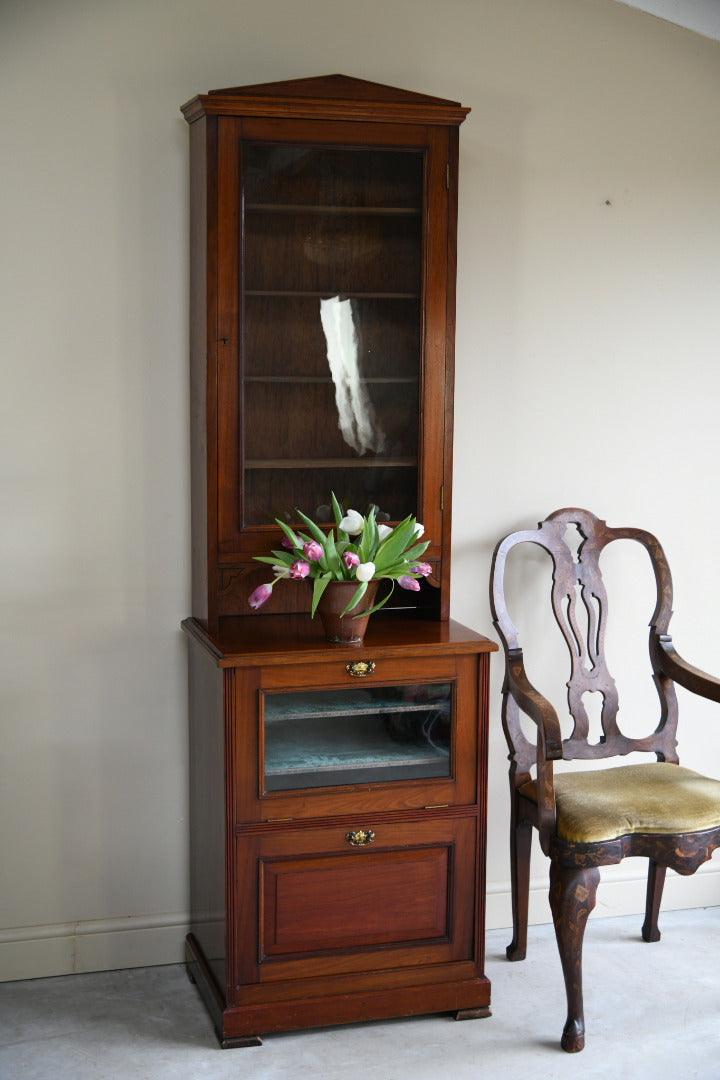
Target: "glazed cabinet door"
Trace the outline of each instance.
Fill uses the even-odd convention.
[[[346,507],[365,513],[375,505],[379,521],[396,522],[413,513],[423,524],[431,546],[425,556],[435,569],[432,585],[440,585],[442,549],[449,525],[443,518],[443,484],[449,484],[449,438],[447,320],[450,134],[447,129],[416,125],[339,123],[222,117],[218,118],[217,379],[218,571],[221,577],[220,615],[243,610],[244,600],[264,574],[250,559],[281,544],[275,518],[298,524],[297,508],[319,523],[331,521],[330,492]],[[265,611],[308,608],[310,594],[300,589],[275,592]],[[422,603],[439,611],[439,590],[428,588],[404,603]]]
[[[232,682],[234,761],[235,822],[282,822],[364,811],[383,812],[476,804],[478,788],[478,657],[471,655],[402,660],[377,658],[350,663],[330,661],[312,665],[290,664],[272,668],[227,673]],[[347,668],[374,666],[372,673],[357,678]]]

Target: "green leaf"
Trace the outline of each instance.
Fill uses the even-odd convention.
[[[368,514],[358,546],[358,553],[362,563],[374,561],[374,557],[378,549],[379,538],[374,509]]]
[[[384,606],[392,595],[394,588],[394,582],[392,582],[391,587],[387,594],[380,602],[376,604],[370,609],[367,612],[363,613],[369,615],[374,613]],[[357,618],[361,616],[355,616],[352,618]]]
[[[291,566],[294,558],[288,553],[273,552],[272,556],[258,556],[254,557],[254,560],[273,566],[278,565],[283,565],[287,567]]]
[[[308,517],[300,511],[297,510],[298,515],[308,527],[314,539],[323,546],[324,549],[327,539],[326,534]]]
[[[328,543],[326,547],[326,552],[328,568],[333,572],[333,576],[338,580],[343,580],[344,576],[344,569],[334,538],[332,529],[328,536]]]
[[[328,573],[314,579],[313,584],[313,594],[311,610],[311,616],[313,618],[319,601],[328,584],[332,579],[332,575]]]
[[[415,528],[415,521],[412,517],[408,517],[396,527],[392,533],[380,544],[374,560],[379,573],[385,567],[397,562],[399,558],[412,541]]]
[[[406,573],[409,578],[417,578],[419,577],[418,573],[412,573],[408,570],[407,563],[395,563],[394,565],[389,567],[382,571],[383,578],[393,578],[395,581]]]
[[[302,544],[298,535],[285,523],[279,519],[275,518],[276,522],[281,528],[295,548],[301,548]]]
[[[430,545],[429,541],[415,545],[402,553],[402,558],[410,562],[414,562],[418,560],[421,555],[425,552]]]
[[[337,500],[333,491],[331,494],[332,505],[336,523],[338,539],[339,543],[347,544],[350,539],[349,534],[344,530],[339,527],[344,516],[344,512],[342,507]]]
[[[335,520],[336,526],[338,526],[344,515],[344,513],[333,491],[331,493],[331,503]]]
[[[361,600],[367,590],[368,582],[360,582],[351,599],[344,609],[341,613],[341,617],[344,615],[350,610]],[[366,614],[363,612],[359,614]]]

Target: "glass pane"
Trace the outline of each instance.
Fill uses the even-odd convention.
[[[397,520],[416,510],[421,302],[423,155],[417,152],[247,144],[243,152],[244,201],[243,524],[268,524],[276,517],[294,521],[294,508],[319,518],[332,490],[344,504],[365,512],[375,504],[380,520]]]
[[[348,690],[267,694],[264,698],[264,772],[266,792],[304,788],[443,777],[450,776],[452,683],[395,687],[377,687]]]

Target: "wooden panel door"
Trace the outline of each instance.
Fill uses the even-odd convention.
[[[365,814],[330,827],[268,830],[259,835],[238,834],[236,882],[242,890],[236,913],[236,1004],[258,999],[251,984],[278,983],[290,980],[319,980],[314,993],[327,992],[324,977],[354,974],[355,989],[383,984],[383,972],[406,970],[404,982],[409,985],[438,977],[437,967],[451,965],[455,977],[464,964],[464,976],[471,977],[477,947],[476,922],[477,816],[397,822]],[[350,839],[359,833],[373,838],[355,847]]]

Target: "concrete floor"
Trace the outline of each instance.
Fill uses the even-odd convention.
[[[445,1016],[389,1021],[267,1036],[262,1047],[221,1051],[198,995],[180,966],[113,971],[0,985],[0,1079],[7,1080],[275,1080],[478,1080],[499,1077],[503,1080],[614,1077],[624,1080],[720,1078],[720,962],[718,958],[720,907],[664,914],[661,918],[662,942],[648,945],[639,940],[642,917],[589,920],[585,944],[585,1005],[588,1044],[582,1055],[565,1055],[557,1045],[565,1016],[564,992],[552,927],[531,927],[527,961],[510,965],[504,958],[507,931],[488,933],[486,971],[492,983],[492,1018],[459,1023]]]

